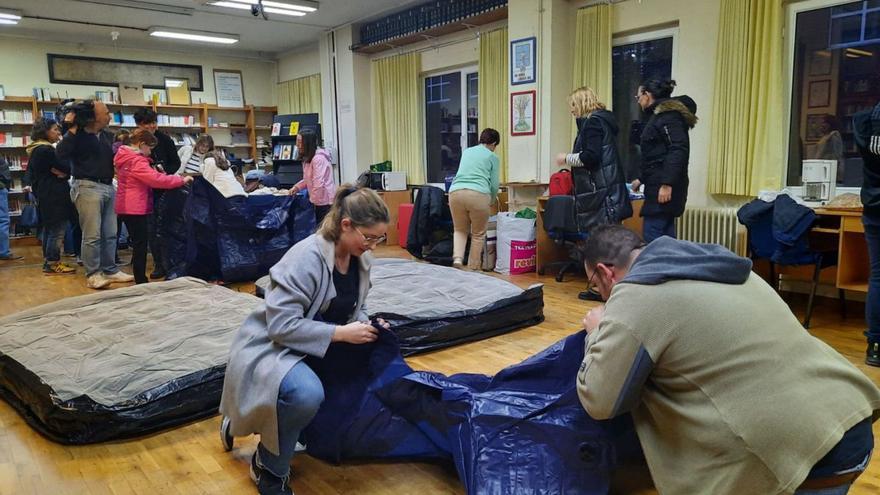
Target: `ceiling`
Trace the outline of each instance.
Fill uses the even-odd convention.
[[[2,7],[19,10],[24,18],[15,26],[0,26],[0,36],[12,36],[43,40],[125,47],[182,51],[196,50],[270,59],[294,48],[315,43],[322,33],[332,28],[377,17],[424,0],[318,0],[319,10],[302,17],[294,17],[269,14],[269,21],[254,17],[248,11],[204,5],[205,0],[4,0]],[[239,35],[240,41],[234,45],[222,46],[188,42],[162,40],[148,36],[146,31],[151,25]],[[113,31],[119,32],[118,39],[114,42],[110,36]],[[191,13],[180,12],[180,8],[191,9]]]

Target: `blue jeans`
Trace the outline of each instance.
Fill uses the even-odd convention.
[[[277,403],[278,428],[280,453],[276,456],[270,452],[260,443],[258,447],[259,459],[262,466],[277,477],[283,477],[288,475],[290,468],[290,464],[295,452],[295,448],[301,432],[311,421],[324,399],[324,391],[320,380],[307,364],[301,361],[292,367],[285,376],[280,384]]]
[[[118,269],[115,263],[117,226],[115,210],[115,191],[113,186],[87,180],[74,180],[71,189],[71,198],[76,207],[82,232],[82,251],[81,256],[86,272],[86,276],[90,276],[102,272],[109,274],[117,273]]]
[[[8,204],[8,190],[4,187],[0,189],[0,256],[9,256],[10,254],[9,234],[10,222]]]
[[[868,291],[866,299],[866,315],[867,329],[866,333],[869,342],[880,342],[880,225],[876,225],[865,222],[865,234],[870,262],[870,270],[868,287]]]
[[[675,222],[675,217],[659,215],[660,216],[647,216],[643,217],[643,237],[645,242],[648,243],[662,236],[668,236],[676,239]]]
[[[61,250],[65,235],[69,223],[65,220],[52,224],[43,225],[42,232],[42,246],[44,261],[46,264],[60,261],[61,255]]]
[[[64,252],[67,254],[75,254],[78,258],[81,254],[82,240],[82,233],[77,218],[76,220],[69,223],[64,240]]]

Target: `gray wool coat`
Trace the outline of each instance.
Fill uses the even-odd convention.
[[[270,284],[263,303],[244,321],[233,342],[227,367],[219,412],[230,419],[232,434],[237,437],[259,432],[264,447],[277,455],[279,451],[276,403],[281,381],[291,368],[307,355],[323,357],[329,346],[336,325],[313,320],[317,313],[326,309],[336,294],[332,279],[335,245],[318,234],[314,234],[292,247],[270,271]],[[350,321],[367,321],[365,302],[370,286],[371,255],[365,252],[359,259],[360,280],[357,310]]]

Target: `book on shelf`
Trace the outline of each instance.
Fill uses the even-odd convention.
[[[0,112],[0,123],[13,123],[32,124],[34,121],[33,111],[29,109],[2,109]]]
[[[271,132],[271,136],[279,136],[281,132],[281,123],[273,123],[272,125]]]
[[[291,158],[292,150],[292,146],[290,145],[282,145],[282,148],[281,155],[280,159],[284,160],[288,160]]]
[[[32,89],[33,97],[38,101],[49,101],[53,98],[50,93],[49,88],[43,88],[35,87]]]
[[[106,103],[116,103],[116,92],[111,90],[99,90],[95,92],[96,100]]]
[[[26,171],[28,166],[28,156],[15,155],[0,155],[7,161],[9,168],[10,172]]]
[[[198,127],[199,124],[195,116],[191,115],[175,115],[159,114],[157,117],[157,124],[160,126],[168,126],[191,127]]]
[[[299,121],[295,121],[290,123],[288,135],[293,136],[297,135],[299,130]]]
[[[30,136],[26,135],[16,135],[11,132],[0,132],[0,148],[5,147],[20,147],[27,146],[30,142]]]
[[[279,159],[281,158],[282,150],[283,146],[280,144],[275,144],[274,148],[273,149],[272,158],[275,159]]]

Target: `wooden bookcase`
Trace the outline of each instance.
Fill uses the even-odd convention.
[[[192,125],[160,124],[159,129],[173,136],[184,133],[192,134],[194,138],[203,133],[210,133],[215,139],[215,144],[240,158],[253,160],[251,164],[244,167],[244,171],[255,168],[265,150],[271,151],[271,129],[273,118],[277,112],[277,107],[248,105],[240,108],[227,108],[209,104],[181,105],[168,105],[144,101],[142,105],[134,104],[106,103],[111,114],[132,115],[138,108],[151,108],[160,116],[178,117],[186,115],[194,117]],[[6,96],[0,103],[0,110],[31,111],[32,121],[42,116],[44,112],[53,114],[60,103],[57,99],[39,100],[31,96]],[[13,187],[9,190],[10,212],[10,235],[15,235],[22,207],[27,203],[27,196],[22,190],[22,180],[26,171],[26,166],[20,168],[11,164]],[[16,136],[30,136],[33,121],[0,122],[0,133],[12,133]],[[0,145],[0,155],[12,162],[26,162],[26,146]],[[111,122],[107,129],[114,131],[124,128],[131,129],[136,127],[133,122]],[[234,130],[241,130],[247,138],[246,142],[232,143],[231,137]],[[179,148],[183,144],[176,139]],[[221,123],[229,124],[222,127]]]

